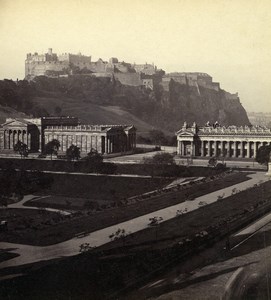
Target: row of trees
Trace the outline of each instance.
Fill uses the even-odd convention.
[[[154,157],[150,158],[145,158],[144,161],[145,164],[175,164],[174,159],[172,155],[167,153],[157,153]],[[259,148],[255,159],[258,163],[267,165],[270,160],[271,150],[271,145],[267,145]],[[50,155],[52,160],[52,155],[57,155],[60,147],[60,142],[54,138],[53,140],[48,142],[45,146],[44,155]],[[76,160],[80,159],[80,148],[77,146],[72,144],[66,151],[66,156],[68,160]],[[28,156],[29,150],[26,144],[20,141],[18,141],[14,146],[14,151],[20,154],[22,158]],[[103,159],[102,155],[97,152],[96,150],[92,149],[88,154],[85,159],[89,159],[98,164],[102,163]],[[217,162],[217,157],[214,157],[209,160],[209,165],[216,166]],[[224,164],[225,153],[220,153]]]
[[[60,142],[58,140],[54,139],[53,140],[48,142],[45,146],[44,152],[43,155],[50,155],[52,160],[52,155],[57,155],[60,146]],[[80,157],[80,148],[73,144],[67,149],[66,153],[66,157],[70,160],[78,160]],[[19,140],[14,146],[14,151],[20,154],[21,158],[26,157],[28,156],[29,152],[28,146]],[[94,154],[94,150],[92,150],[90,154],[92,157]]]

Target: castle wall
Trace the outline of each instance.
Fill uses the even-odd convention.
[[[106,63],[99,59],[97,62],[92,62],[90,65],[90,70],[95,73],[102,73],[106,72],[106,69],[107,63]]]
[[[239,98],[238,93],[232,94],[228,92],[224,91],[225,96],[227,100],[239,100]]]
[[[148,75],[154,75],[156,73],[156,69],[157,69],[154,65],[148,64],[134,64],[133,67],[137,73],[142,73]]]
[[[115,72],[114,77],[121,82],[121,84],[125,85],[136,86],[142,86],[143,84],[139,73],[116,73]]]
[[[41,76],[46,75],[46,71],[51,71],[60,72],[64,70],[65,68],[69,68],[69,66],[68,62],[34,62],[36,63],[31,62],[25,64],[25,71],[26,77],[30,77],[29,76],[32,78],[36,76]]]

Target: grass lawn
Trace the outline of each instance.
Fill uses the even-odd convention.
[[[80,255],[61,260],[57,260],[54,264],[39,269],[34,265],[33,272],[29,272],[26,276],[7,281],[0,287],[0,294],[4,300],[8,296],[12,299],[18,299],[18,295],[33,299],[53,299],[57,295],[59,299],[66,299],[70,298],[79,299],[109,299],[110,291],[117,289],[122,290],[134,277],[139,278],[143,278],[154,270],[160,268],[172,258],[170,247],[185,237],[205,229],[223,219],[231,215],[237,214],[262,200],[271,201],[270,196],[271,182],[266,182],[260,186],[237,194],[192,212],[186,215],[180,216],[166,222],[162,223],[158,229],[156,243],[152,242],[156,240],[156,228],[151,228],[134,234],[127,238],[126,245],[131,245],[131,252],[128,246],[124,249],[115,249],[116,255],[112,252],[100,251],[115,247],[122,246],[122,241],[113,242],[97,249],[101,256],[95,254],[95,251],[89,254]],[[181,260],[175,262],[184,265],[182,272],[186,274],[190,270],[194,270],[188,268],[188,260],[190,266],[197,266],[202,263],[201,253],[197,256],[199,260],[193,261],[193,257],[188,257],[186,262]],[[205,264],[207,260],[212,260],[212,253],[215,257],[217,249],[213,248],[211,252],[205,253],[203,259]],[[128,299],[129,294],[123,297],[119,295],[110,298]],[[34,288],[27,289],[30,285]],[[139,284],[135,287],[139,290]],[[133,299],[142,299],[134,297]]]
[[[187,195],[192,195],[194,198],[237,183],[248,179],[245,173],[233,173],[224,177],[208,182],[195,184],[191,186],[187,186],[184,190],[174,191],[169,193],[158,195],[149,199],[137,202],[126,207],[119,207],[99,212],[94,212],[90,211],[83,214],[82,213],[74,216],[74,217],[57,220],[50,224],[50,222],[41,222],[40,229],[34,228],[21,229],[14,232],[11,230],[7,233],[3,233],[1,237],[3,241],[16,242],[37,245],[48,245],[63,241],[73,237],[77,233],[85,231],[90,232],[116,224],[120,223],[133,218],[185,201],[187,199]],[[39,211],[32,211],[32,213],[38,215]]]
[[[164,178],[151,178],[129,177],[120,177],[83,175],[61,174],[47,174],[54,179],[52,186],[48,190],[43,190],[42,194],[48,195],[58,195],[70,197],[86,198],[89,200],[111,200],[112,198],[116,198],[120,199],[130,197],[160,188],[164,187],[172,181],[172,179]]]
[[[0,232],[0,241],[11,241],[15,243],[18,242],[18,243],[28,241],[24,238],[27,236],[33,240],[41,234],[41,237],[43,237],[45,232],[46,232],[46,228],[54,228],[55,225],[66,221],[67,217],[66,217],[54,212],[45,212],[41,210],[25,209],[0,209],[0,220],[4,220],[8,221],[8,231]]]
[[[245,210],[249,210],[254,205],[264,200],[271,202],[271,196],[270,192],[271,188],[271,182],[267,181],[260,186],[252,189],[246,190],[216,202],[207,206],[204,206],[187,214],[185,214],[161,223],[158,228],[151,227],[143,231],[136,232],[127,238],[127,245],[131,245],[133,251],[137,248],[154,247],[161,248],[170,247],[183,239],[205,230],[212,225],[214,225],[224,221],[231,216],[236,216],[242,214]],[[115,241],[110,244],[104,245],[103,248],[121,247],[123,244],[119,241]]]

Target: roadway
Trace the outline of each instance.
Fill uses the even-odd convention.
[[[153,152],[148,152],[144,153],[127,155],[117,157],[107,158],[104,159],[105,162],[122,163],[129,163],[133,164],[138,163],[142,163],[145,157],[146,158],[150,158],[154,156],[155,154],[160,153],[164,153],[164,151],[151,151]],[[248,168],[253,170],[254,169],[260,169],[265,170],[266,166],[261,165],[256,162],[253,160],[233,160],[225,159],[225,164],[226,162],[227,167],[234,168]],[[208,164],[208,159],[197,158],[191,160],[186,158],[178,157],[180,156],[176,156],[174,157],[176,164],[181,165],[188,166],[186,165],[195,166],[205,166],[205,168]]]

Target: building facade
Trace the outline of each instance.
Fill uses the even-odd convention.
[[[176,133],[177,137],[177,152],[180,156],[193,157],[213,157],[220,156],[236,158],[255,158],[259,147],[266,145],[271,145],[271,129],[260,126],[231,126],[225,127],[218,124],[217,122],[213,125],[207,124],[201,127],[194,122],[192,126],[190,126],[185,122],[182,128]]]
[[[73,117],[42,117],[44,118],[28,119],[7,119],[5,123],[0,126],[0,151],[9,152],[13,151],[15,145],[19,140],[28,146],[29,151],[34,152],[43,152],[45,146],[50,140],[57,139],[60,143],[59,153],[64,152],[72,145],[75,145],[79,147],[83,155],[88,153],[93,149],[103,154],[119,153],[133,151],[136,146],[136,128],[132,125],[85,125],[79,124],[78,119]]]

